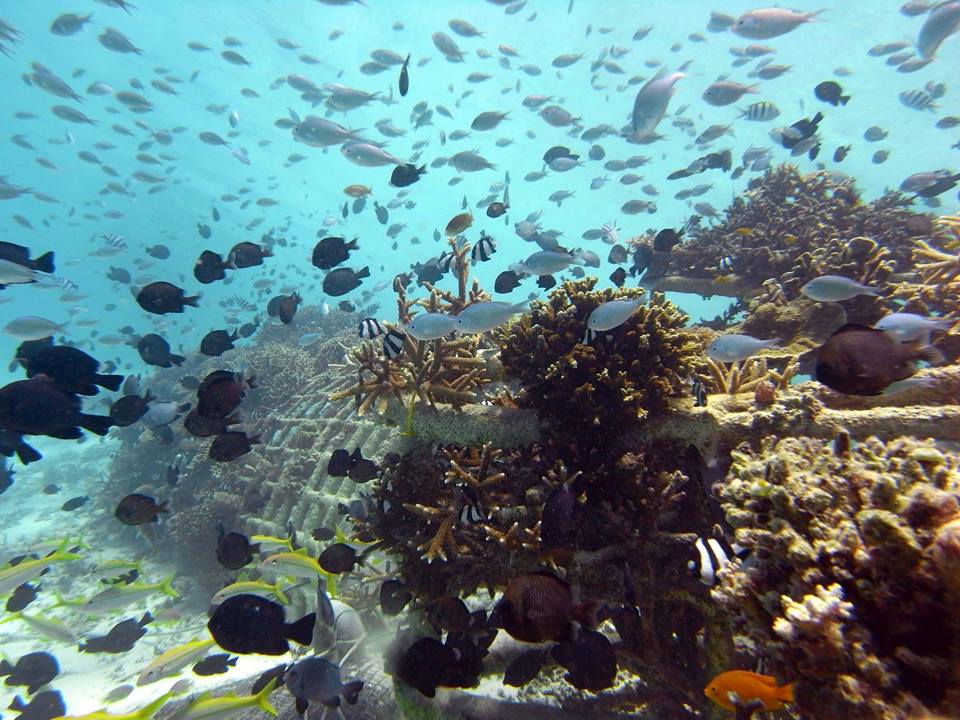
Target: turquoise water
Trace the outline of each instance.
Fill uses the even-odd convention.
[[[380,302],[382,320],[396,320],[391,280],[416,262],[426,262],[447,248],[435,237],[464,204],[475,213],[470,240],[482,229],[496,241],[496,255],[473,268],[474,277],[492,293],[495,277],[539,248],[515,234],[515,224],[540,211],[540,230],[556,230],[564,248],[592,250],[601,258],[601,267],[585,269],[600,278],[599,287],[612,287],[608,244],[581,235],[616,222],[620,240],[667,227],[681,227],[694,212],[693,202],[709,203],[720,213],[760,172],[748,170],[738,179],[714,169],[684,180],[665,177],[705,154],[730,148],[735,168],[748,147],[769,148],[769,163],[794,162],[803,173],[824,169],[852,176],[866,201],[897,187],[911,174],[956,167],[960,130],[935,127],[939,118],[958,114],[956,68],[960,67],[960,36],[947,37],[933,62],[913,73],[902,73],[868,50],[882,42],[913,41],[925,16],[907,17],[897,1],[796,2],[796,10],[823,12],[793,31],[765,41],[706,30],[711,10],[737,16],[756,7],[751,2],[530,0],[505,7],[500,2],[426,0],[337,5],[308,1],[140,0],[128,13],[110,3],[56,0],[0,4],[0,18],[18,32],[0,59],[0,173],[7,183],[33,190],[15,199],[0,200],[0,239],[28,247],[32,258],[53,250],[56,255],[56,276],[85,297],[66,302],[63,287],[12,286],[0,291],[0,322],[36,315],[66,327],[57,333],[103,362],[114,362],[117,374],[140,374],[148,387],[155,370],[168,386],[184,373],[145,366],[133,347],[100,340],[130,325],[135,334],[161,333],[179,354],[195,358],[202,336],[259,319],[265,326],[267,300],[281,292],[300,292],[302,309],[325,303],[335,315],[341,299],[358,305]],[[109,483],[109,454],[120,446],[115,435],[86,441],[96,454],[72,456],[73,442],[39,438],[34,445],[48,457],[28,470],[17,467],[17,484],[0,499],[6,522],[2,537],[21,540],[59,534],[55,508],[67,499]],[[369,104],[329,118],[382,145],[396,158],[427,166],[427,172],[402,197],[412,205],[389,209],[389,223],[405,223],[394,239],[373,213],[373,200],[385,205],[401,194],[387,183],[393,166],[361,167],[344,158],[338,145],[323,149],[297,142],[289,129],[276,125],[292,118],[327,115],[321,99],[313,108],[285,79],[300,74],[319,86],[334,82],[375,94]],[[684,66],[659,131],[664,137],[649,145],[628,144],[618,130],[628,124],[637,90],[662,66],[671,72]],[[357,290],[337,298],[324,295],[321,272],[309,264],[318,233],[359,239],[347,267],[369,266],[371,275]],[[284,238],[262,266],[228,273],[228,281],[201,286],[192,276],[197,257],[206,248],[225,255],[236,242]],[[149,282],[167,280],[201,299],[182,315],[147,315],[130,291]],[[823,111],[821,150],[815,160],[773,145],[768,131]],[[360,72],[374,50],[386,49],[409,59],[410,92],[404,98],[397,89],[399,65],[370,76]],[[581,123],[575,130],[551,126],[521,102],[529,95],[548,95]],[[716,108],[702,100],[703,91],[720,76],[757,86],[738,102]],[[583,165],[528,182],[526,175],[544,170],[544,151],[561,144],[579,155]],[[77,101],[55,96],[23,79],[40,63],[76,90]],[[722,312],[729,299],[671,295],[693,322]],[[431,166],[439,158],[474,149],[496,168],[462,174],[448,166]],[[935,111],[906,108],[898,96],[929,84],[946,84]],[[134,113],[108,93],[91,94],[92,83],[141,93],[152,105],[150,112]],[[489,219],[476,203],[502,189],[509,173],[510,210],[505,218]],[[61,12],[93,13],[89,25],[67,37],[51,34],[50,25]],[[364,210],[343,218],[344,188],[357,183],[373,188]],[[840,83],[852,100],[834,108],[815,98],[813,88],[827,79]],[[738,112],[753,101],[775,103],[781,116],[770,122],[748,122]],[[120,30],[142,53],[115,53],[97,41],[106,28]],[[759,42],[773,53],[733,68],[731,49]],[[448,63],[430,37],[443,31],[459,44],[463,63]],[[65,487],[54,499],[38,493],[54,475],[45,462],[71,457],[73,471],[57,468],[56,481]],[[750,75],[767,57],[791,68],[775,80],[760,80]],[[106,682],[86,699],[82,690],[70,690],[77,712],[95,709],[93,700],[120,682]],[[496,130],[470,131],[478,113],[496,111],[508,114]],[[728,133],[705,148],[692,139],[710,125],[730,125]],[[126,249],[109,257],[97,256],[105,232],[125,239]],[[528,280],[498,300],[521,301],[545,293]],[[639,170],[611,171],[602,166],[611,159],[648,156]],[[58,104],[82,111],[94,124],[69,123],[51,112]],[[637,198],[656,202],[656,213],[622,213],[622,205]],[[957,190],[940,195],[934,214],[957,213]],[[415,129],[411,110],[420,102],[434,111],[431,124]],[[482,37],[460,37],[448,26],[450,19],[467,19]],[[20,339],[0,333],[0,358],[12,359]],[[709,182],[706,194],[685,201],[674,198],[676,191]],[[615,132],[592,142],[579,133],[605,123]],[[107,279],[111,265],[130,271],[130,285]],[[388,139],[375,128],[387,119],[405,134]],[[879,142],[867,142],[863,132],[879,125],[889,134]],[[169,259],[153,259],[144,250],[157,244],[167,245]],[[202,132],[216,133],[230,144],[214,147],[198,138]],[[242,297],[254,310],[224,309],[223,302]],[[229,49],[241,54],[250,64],[238,66],[220,56]],[[23,378],[20,370],[0,369],[0,384]],[[562,69],[551,64],[561,54],[583,54]],[[604,53],[616,65],[591,71],[591,63]],[[71,514],[69,531],[96,536]],[[573,193],[560,207],[548,197],[559,190]],[[591,144],[606,151],[602,161],[587,157]],[[643,176],[635,185],[618,182],[626,172]],[[849,156],[833,161],[834,149],[850,144]],[[158,176],[149,184],[132,177],[139,170]],[[122,656],[111,665],[115,679],[124,668]],[[361,303],[359,292],[386,285]],[[591,180],[608,175],[606,185],[591,190]],[[888,150],[889,159],[877,165],[873,153]],[[640,27],[652,26],[644,39],[632,39]],[[202,238],[197,224],[207,224],[213,235]],[[150,84],[162,79],[174,96]],[[31,642],[21,634],[15,655]],[[169,145],[156,140],[157,133],[169,132]],[[489,77],[472,83],[470,73],[487,73]],[[4,557],[19,553],[4,541]],[[210,50],[190,50],[188,43],[201,43]],[[457,130],[471,133],[463,139],[449,138]],[[30,519],[18,530],[18,512]],[[234,48],[223,43],[230,36],[240,41]],[[455,290],[449,276],[439,285]],[[674,122],[686,117],[690,131]],[[145,455],[156,451],[143,439]]]

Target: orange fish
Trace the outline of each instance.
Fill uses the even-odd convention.
[[[730,710],[736,709],[729,699],[729,692],[735,692],[743,703],[759,698],[764,704],[764,710],[779,710],[784,708],[785,703],[793,703],[793,684],[778,686],[775,677],[742,670],[734,670],[722,673],[714,678],[704,690],[705,695],[723,708]]]

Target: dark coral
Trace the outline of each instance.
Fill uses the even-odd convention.
[[[616,432],[667,411],[669,399],[685,393],[691,366],[700,349],[694,335],[683,328],[688,318],[659,295],[643,305],[621,326],[599,336],[589,345],[584,343],[588,316],[597,306],[606,301],[638,296],[636,289],[594,291],[597,278],[566,282],[551,292],[547,301],[533,301],[530,312],[497,334],[505,376],[519,380],[522,389],[515,401],[522,407],[535,407],[547,432],[576,445],[570,457],[578,467],[585,467],[578,455],[596,450],[601,456]]]
[[[850,181],[837,182],[829,173],[819,172],[803,175],[793,165],[779,165],[753,181],[744,196],[735,198],[719,223],[709,226],[696,225],[690,230],[689,237],[669,253],[659,254],[646,277],[676,275],[691,278],[714,278],[722,273],[721,261],[725,256],[733,259],[733,271],[738,279],[759,288],[765,280],[777,278],[790,300],[798,295],[800,286],[813,277],[828,272],[874,282],[885,281],[892,273],[909,267],[913,233],[908,222],[915,214],[910,208],[910,198],[894,190],[868,203],[864,203]]]

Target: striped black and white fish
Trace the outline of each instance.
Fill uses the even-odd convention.
[[[934,111],[936,107],[933,96],[924,90],[918,89],[904,91],[899,94],[899,98],[902,104],[909,108],[921,111],[926,110]]]
[[[404,347],[405,334],[395,329],[392,329],[384,334],[383,344],[384,354],[388,360],[393,360],[400,356],[403,351]]]
[[[100,239],[104,240],[105,244],[111,247],[123,249],[127,248],[127,243],[123,237],[115,234],[107,233],[100,233]]]
[[[456,256],[452,251],[447,251],[440,255],[437,260],[437,265],[444,274],[450,271]]]
[[[494,240],[485,234],[481,233],[481,237],[473,247],[471,251],[471,258],[474,263],[488,261],[496,251]]]
[[[769,101],[760,101],[750,105],[745,109],[740,110],[741,117],[745,118],[750,121],[764,122],[772,120],[776,118],[780,115],[780,111],[774,103]]]
[[[698,537],[693,546],[693,557],[688,561],[687,566],[693,576],[706,586],[713,587],[717,581],[717,572],[735,558],[744,559],[749,553],[749,549],[735,543],[731,544],[724,539],[711,537],[706,539]]]
[[[382,335],[386,332],[380,323],[376,319],[367,317],[361,320],[359,324],[359,336],[361,339],[370,340]]]
[[[482,508],[479,497],[473,489],[464,484],[461,488],[461,492],[464,497],[464,503],[459,512],[458,516],[461,523],[466,524],[475,524],[481,522],[487,522],[488,519]]]
[[[707,404],[707,400],[708,394],[702,382],[699,378],[694,378],[691,383],[691,388],[696,407],[705,407]]]

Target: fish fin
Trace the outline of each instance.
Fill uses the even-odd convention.
[[[183,296],[182,301],[184,305],[188,305],[194,307],[198,307],[198,301],[200,297],[199,295],[195,296]]]
[[[287,625],[287,638],[292,640],[303,646],[307,646],[311,644],[313,637],[313,633],[316,620],[316,613],[310,613],[297,621]]]
[[[297,712],[302,716],[307,710],[309,705],[309,701],[305,698],[297,697],[295,703],[295,707]]]
[[[21,442],[17,447],[16,452],[18,459],[25,465],[38,460],[42,459],[42,455],[34,448],[25,442]]]
[[[776,689],[775,697],[782,702],[791,703],[794,701],[794,683],[790,683]]]
[[[918,349],[919,358],[927,362],[932,365],[940,365],[945,363],[946,359],[942,352],[937,348],[931,345],[927,345]]]
[[[161,580],[159,584],[159,590],[165,594],[174,597],[180,597],[179,593],[173,588],[171,584],[175,577],[175,573],[172,573]]]
[[[33,261],[34,269],[41,272],[52,273],[55,271],[54,260],[54,252],[50,251],[37,258]]]
[[[364,685],[364,682],[360,680],[354,680],[343,686],[342,693],[345,700],[351,705],[355,705],[358,700],[359,693],[362,689]]]
[[[124,380],[124,376],[120,375],[102,375],[98,374],[94,375],[94,379],[97,384],[111,391],[118,391]]]
[[[113,425],[112,419],[107,416],[91,415],[80,413],[78,417],[78,423],[82,428],[101,436],[105,436]]]
[[[370,276],[369,266],[364,266],[362,269],[356,272],[356,278],[366,278]]]
[[[276,599],[280,601],[284,605],[289,605],[290,603],[289,599],[283,592],[278,581],[273,588],[273,592]]]
[[[277,686],[277,678],[272,678],[270,682],[255,696],[256,705],[261,709],[273,716],[277,716],[278,714],[277,709],[269,702],[269,696]]]
[[[6,659],[2,659],[4,660],[0,660],[0,676],[12,674],[14,670],[14,666],[9,663]]]

